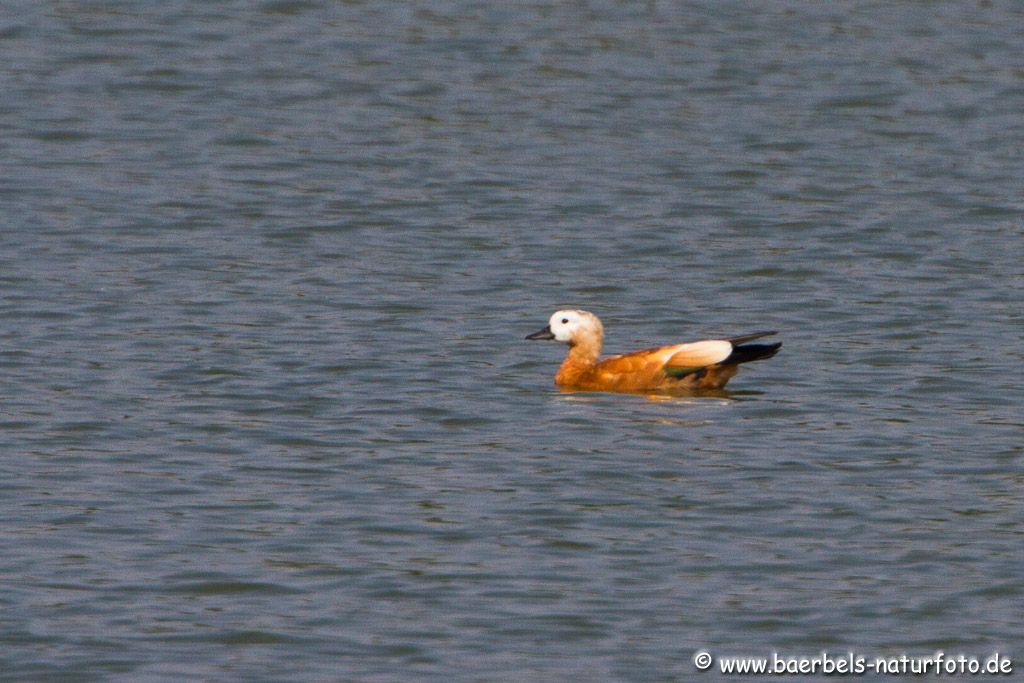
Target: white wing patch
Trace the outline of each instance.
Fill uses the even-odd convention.
[[[680,370],[684,371],[695,370],[718,363],[726,359],[732,352],[733,346],[730,342],[722,340],[708,340],[669,347],[672,353],[665,363],[667,369]]]

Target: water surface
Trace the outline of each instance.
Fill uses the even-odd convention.
[[[18,2],[0,24],[0,468],[0,670],[15,680],[683,680],[694,676],[693,653],[807,656],[828,652],[1017,654],[1022,597],[1022,166],[1024,91],[1019,8],[1013,3],[851,3],[840,6],[667,2],[528,4],[323,2],[74,4]],[[591,309],[604,319],[609,352],[761,329],[780,329],[782,354],[743,369],[724,395],[673,398],[559,393],[550,383],[563,349],[522,340],[562,306]]]

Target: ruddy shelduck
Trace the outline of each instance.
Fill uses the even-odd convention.
[[[782,343],[750,344],[746,342],[777,333],[770,330],[721,339],[678,344],[599,359],[603,338],[603,326],[597,316],[583,310],[561,310],[553,313],[546,328],[527,336],[527,340],[553,340],[569,344],[568,353],[555,377],[555,385],[567,390],[627,392],[679,392],[721,389],[736,373],[739,364],[769,358],[776,354]]]

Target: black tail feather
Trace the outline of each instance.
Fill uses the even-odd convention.
[[[735,347],[730,355],[722,363],[723,365],[734,364],[738,364],[770,358],[776,354],[783,344],[780,342],[772,344],[752,344]],[[757,336],[765,336],[763,333]]]
[[[726,338],[725,341],[729,341],[735,346],[767,336],[775,335],[778,331],[761,331],[753,333]]]

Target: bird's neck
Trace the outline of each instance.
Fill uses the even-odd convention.
[[[592,369],[597,364],[600,354],[602,341],[600,336],[589,336],[571,344],[567,355],[556,376],[556,383],[561,386],[572,386],[585,373]]]

